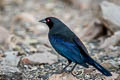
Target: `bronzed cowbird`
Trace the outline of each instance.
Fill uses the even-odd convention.
[[[74,62],[75,64],[71,70],[72,73],[72,71],[75,67],[78,64],[87,68],[90,66],[88,65],[91,65],[101,72],[103,74],[106,76],[112,76],[112,74],[98,63],[90,57],[86,48],[79,38],[61,21],[58,19],[54,17],[48,17],[39,21],[40,22],[47,24],[49,28],[49,32],[48,34],[49,40],[54,49],[61,55],[67,59],[68,61],[68,65],[65,66],[63,70],[64,70],[72,63],[70,62]]]

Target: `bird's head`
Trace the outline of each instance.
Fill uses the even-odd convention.
[[[39,21],[40,22],[47,24],[50,30],[55,24],[57,24],[62,21],[60,21],[60,20],[54,17],[48,17]]]

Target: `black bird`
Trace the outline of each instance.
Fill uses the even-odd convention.
[[[75,64],[71,70],[71,72],[72,72],[76,65],[79,64],[87,68],[88,68],[90,64],[91,65],[93,66],[103,74],[106,76],[112,76],[112,75],[109,71],[104,68],[89,56],[88,52],[85,46],[84,45],[76,35],[62,22],[58,19],[54,17],[48,17],[39,21],[40,22],[47,24],[49,28],[49,32],[48,34],[49,40],[54,49],[61,55],[67,59],[69,64],[65,67],[64,67],[63,71],[64,70],[72,63],[70,62],[74,62]]]

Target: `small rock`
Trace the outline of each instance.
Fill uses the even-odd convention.
[[[39,69],[35,66],[31,68],[30,71],[36,70]]]
[[[75,0],[77,1],[71,0],[65,0],[68,1],[74,5],[74,6],[83,10],[85,10],[89,8],[91,1],[92,0]]]
[[[21,38],[14,35],[10,35],[6,41],[5,48],[8,49],[9,48],[10,49],[17,48],[16,44],[20,42],[21,42]]]
[[[51,76],[48,80],[79,80],[73,76],[73,75],[65,73],[61,73],[63,74],[55,74]]]
[[[25,57],[22,59],[23,63],[28,64],[40,64],[47,63],[51,64],[57,62],[58,58],[57,60],[57,56],[50,53],[46,51],[47,52],[41,53],[36,53],[32,55]]]
[[[37,46],[37,50],[41,51],[39,52],[51,51],[52,50],[50,46],[46,44],[42,44],[44,45],[39,45]]]
[[[43,37],[39,37],[38,40],[39,40],[41,44],[48,44],[49,45],[50,44],[48,40],[48,37],[46,36],[45,35],[43,39]]]
[[[88,68],[89,69],[84,69],[84,74],[89,74],[94,71],[94,69]]]
[[[118,58],[118,65],[120,65],[120,58]]]
[[[117,62],[113,61],[110,62],[108,63],[109,62],[105,63],[107,62],[102,63],[102,67],[103,66],[108,69],[114,69],[118,68]]]
[[[19,74],[20,71],[17,67],[20,59],[21,58],[17,56],[17,52],[9,51],[10,52],[5,52],[6,57],[2,59],[0,66],[0,71],[5,72],[3,73],[8,73],[12,72],[13,73],[18,72]]]
[[[114,67],[119,69],[119,62],[118,62],[114,60],[110,60],[110,62]]]
[[[0,60],[1,62],[4,56],[5,58],[5,55],[0,53]]]
[[[28,58],[24,58],[23,60],[22,58],[22,63],[25,64],[30,64],[30,62]]]
[[[8,51],[10,52],[5,52],[6,57],[2,60],[1,64],[4,65],[12,66],[17,67],[18,63],[19,63],[20,57],[17,56],[18,52],[14,51]]]
[[[120,75],[116,73],[112,73],[112,76],[108,77],[105,77],[105,80],[116,80],[119,76]],[[118,80],[120,80],[119,78]]]
[[[45,6],[46,8],[50,10],[53,9],[54,9],[55,5],[54,3],[47,3]]]
[[[89,24],[89,26],[83,29],[81,33],[83,34],[80,34],[80,38],[83,40],[85,40],[89,41],[96,38],[97,37],[101,34],[103,29],[101,24],[97,22],[93,22],[95,21],[91,22],[91,24]]]
[[[1,71],[6,74],[7,73],[17,73],[15,72],[19,73],[22,72],[16,67],[5,65],[0,65],[1,67],[0,66],[0,71]]]
[[[47,34],[48,30],[49,29],[45,26],[39,23],[39,25],[34,26],[36,25],[34,25],[28,28],[29,30],[30,31],[37,35],[43,35]]]
[[[23,3],[23,0],[0,0],[0,5],[3,5],[4,6],[12,3],[21,4]]]
[[[31,14],[26,12],[22,13],[21,13],[16,16],[15,15],[15,20],[13,21],[18,22],[20,21],[21,22],[32,22],[32,23],[36,22],[36,21],[35,17]]]
[[[116,80],[120,80],[120,73],[119,75]]]
[[[90,0],[77,0],[80,1],[80,5],[79,5],[81,9],[86,10],[84,9],[89,9],[90,7],[90,5],[92,1]]]
[[[37,21],[33,15],[34,14],[26,13],[28,12],[25,12],[18,14],[14,17],[10,28],[11,28],[12,33],[13,32],[17,30],[18,30],[18,33],[17,34],[26,36],[23,34],[25,34],[24,31],[25,33],[24,29],[25,30],[29,31],[29,29],[31,26],[35,26],[37,23]]]
[[[116,31],[118,32],[114,32],[116,33],[112,36],[106,39],[102,45],[101,44],[100,48],[111,48],[109,47],[114,46],[117,45],[120,41],[120,37],[119,39],[120,35],[120,31]]]
[[[1,26],[0,27],[0,44],[2,44],[6,42],[10,35],[9,31],[5,28]]]
[[[108,53],[109,55],[107,56],[112,57],[119,57],[120,54],[119,51],[115,50],[117,51]]]
[[[65,20],[70,20],[72,17],[73,16],[69,13],[67,13],[63,15]]]

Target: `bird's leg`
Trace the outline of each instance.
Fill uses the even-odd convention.
[[[77,64],[76,62],[75,64],[71,70],[70,72],[72,72],[73,71]]]
[[[72,72],[76,66],[77,64],[76,62],[75,64],[69,72],[74,76],[74,74]]]
[[[65,72],[66,68],[73,62],[70,60],[68,60],[68,64],[60,71],[58,72],[54,72],[58,74]]]
[[[67,71],[66,70],[66,68],[73,62],[70,60],[68,60],[68,64],[65,66],[61,72]]]

